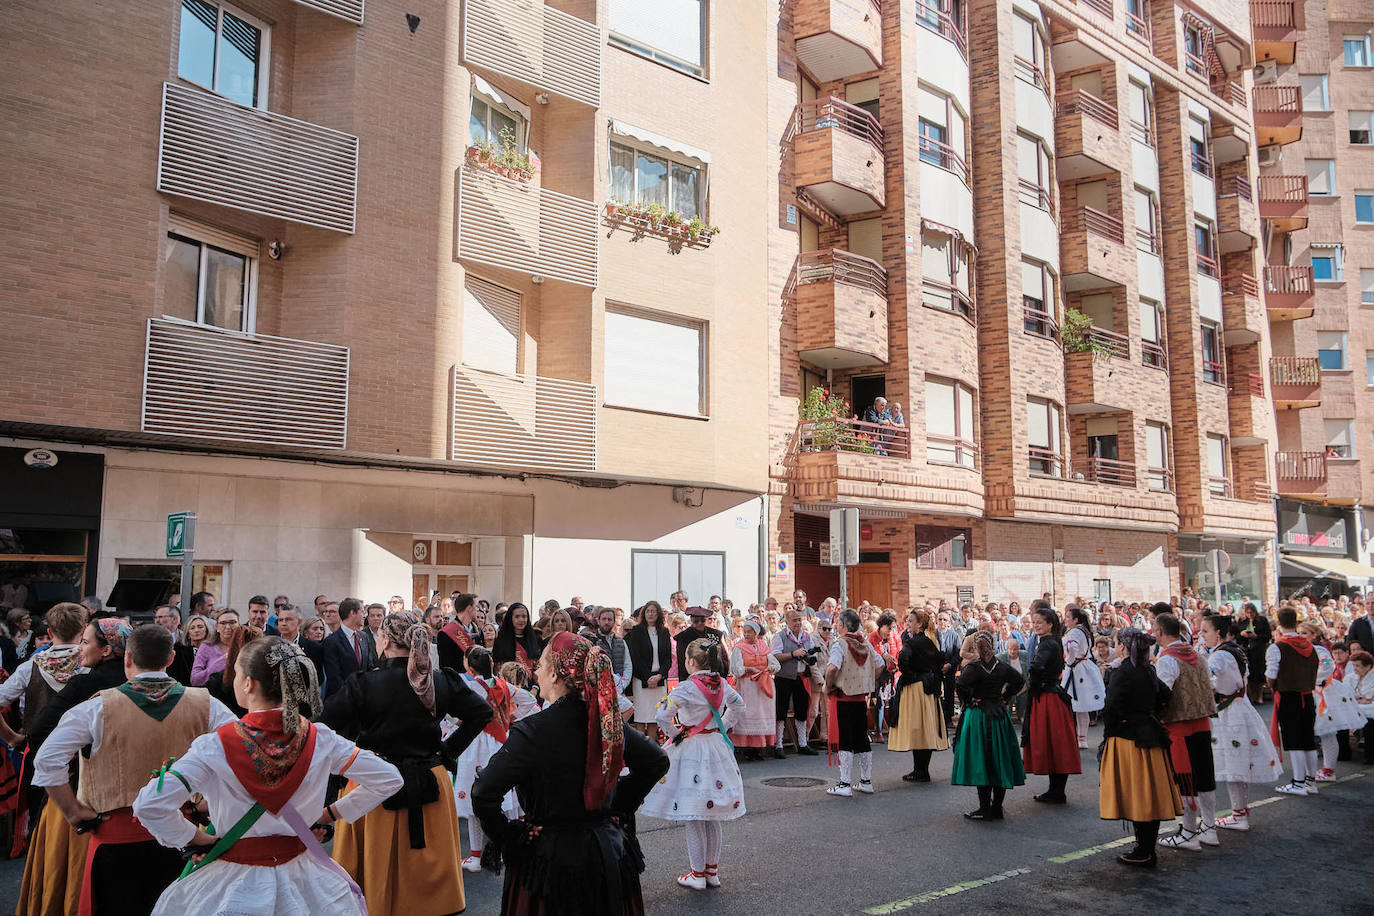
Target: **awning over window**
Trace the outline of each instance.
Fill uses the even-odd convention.
[[[521,115],[528,124],[531,119],[531,111],[529,107],[513,96],[496,88],[478,76],[472,75],[473,92],[489,102],[493,102]]]
[[[1374,568],[1343,557],[1327,557],[1311,555],[1285,554],[1281,556],[1280,575],[1285,577],[1320,578],[1331,578],[1343,581],[1350,585],[1367,586],[1374,577]]]
[[[630,125],[620,121],[610,120],[610,129],[612,134],[624,136],[675,154],[680,157],[694,160],[704,165],[709,165],[711,156],[708,152],[662,136],[648,130]]]

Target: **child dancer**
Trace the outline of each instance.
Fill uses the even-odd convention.
[[[719,674],[718,645],[712,640],[696,639],[686,648],[685,659],[688,678],[658,704],[657,725],[672,741],[667,750],[671,766],[668,774],[651,790],[641,810],[646,816],[685,822],[690,871],[678,877],[678,884],[696,890],[720,886],[719,865],[723,835],[721,822],[745,815],[741,774],[733,754],[733,746],[726,735],[743,712],[744,701]]]
[[[1335,678],[1336,664],[1332,653],[1316,641],[1322,637],[1321,628],[1306,622],[1299,630],[1312,641],[1319,660],[1315,695],[1316,709],[1314,732],[1320,747],[1322,763],[1315,775],[1315,782],[1330,782],[1335,780],[1334,765],[1339,755],[1339,743],[1338,732],[1361,728],[1365,721],[1355,703],[1351,686]]]
[[[462,869],[471,872],[480,871],[484,837],[481,827],[473,812],[471,798],[472,787],[477,775],[506,740],[510,725],[514,721],[518,706],[514,689],[503,679],[492,677],[492,661],[490,651],[480,646],[474,646],[465,653],[467,672],[462,675],[464,682],[488,703],[493,712],[493,718],[458,758],[453,781],[455,803],[459,816],[467,820],[470,852],[462,861]],[[513,792],[506,797],[505,812],[509,818],[518,816]]]

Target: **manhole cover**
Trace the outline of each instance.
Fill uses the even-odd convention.
[[[825,784],[827,780],[811,777],[787,776],[763,779],[762,784],[770,787],[783,788],[811,788]]]

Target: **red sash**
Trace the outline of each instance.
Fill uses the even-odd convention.
[[[152,835],[134,818],[131,806],[106,813],[105,818],[91,832],[82,877],[81,891],[77,916],[92,916],[94,909],[92,894],[92,873],[94,857],[102,844],[124,844],[154,841]]]
[[[517,641],[515,645],[516,653],[516,661],[523,665],[529,674],[533,677],[537,664],[537,660],[530,658],[523,645]]]
[[[487,692],[486,701],[493,711],[493,719],[484,727],[484,732],[503,744],[507,741],[510,725],[514,715],[514,696],[508,684],[503,680],[496,678],[491,683],[483,682]]]
[[[476,645],[475,641],[464,625],[456,620],[448,623],[440,631],[456,643],[464,655],[470,649]]]
[[[715,714],[706,717],[696,724],[685,729],[681,739],[683,741],[696,735],[717,730],[716,721],[722,711],[724,700],[724,687],[721,679],[717,676],[702,672],[691,676],[690,682],[696,685]],[[715,686],[711,687],[711,681],[715,681]]]

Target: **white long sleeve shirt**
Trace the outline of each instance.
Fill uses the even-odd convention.
[[[1161,682],[1171,689],[1180,675],[1180,670],[1176,658],[1163,654],[1163,650],[1169,646],[1161,646],[1161,651],[1156,660],[1156,672]],[[1180,644],[1187,645],[1177,638],[1171,645]]]

